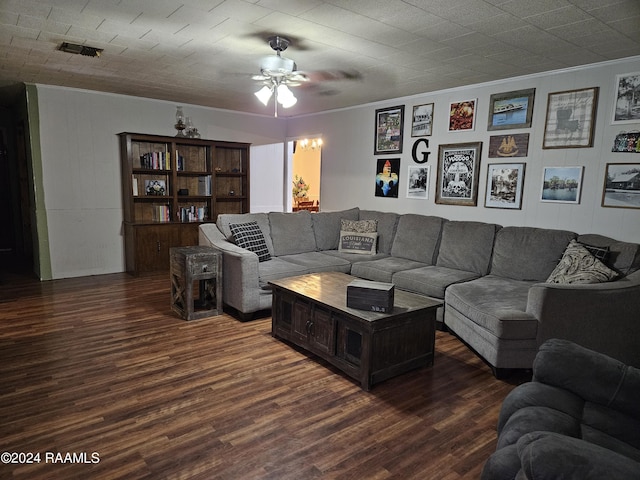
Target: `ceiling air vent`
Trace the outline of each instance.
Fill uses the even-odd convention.
[[[95,57],[100,57],[101,53],[103,49],[87,46],[65,42],[60,45],[59,50],[61,51],[74,54],[78,54],[86,56]]]

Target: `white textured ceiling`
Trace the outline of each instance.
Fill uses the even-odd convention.
[[[0,0],[0,88],[23,82],[75,87],[269,115],[273,105],[264,108],[251,93],[258,89],[250,75],[259,73],[260,58],[273,53],[265,39],[274,33],[292,38],[292,44],[284,55],[295,60],[300,71],[335,69],[357,70],[361,80],[324,82],[297,88],[298,105],[279,114],[297,115],[517,76],[640,55],[640,0],[157,0]],[[99,59],[66,53],[57,49],[63,41],[105,49]]]

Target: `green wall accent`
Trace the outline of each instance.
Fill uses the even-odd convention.
[[[33,197],[34,203],[32,211],[32,221],[34,249],[34,269],[41,280],[49,280],[53,278],[50,252],[46,204],[45,204],[42,162],[42,155],[40,141],[40,128],[38,95],[36,85],[26,84],[26,98],[28,121],[28,134],[31,165],[31,179],[33,183]]]

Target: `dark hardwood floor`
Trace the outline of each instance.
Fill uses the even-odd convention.
[[[333,368],[270,337],[270,317],[242,323],[227,315],[189,322],[177,318],[171,311],[168,273],[137,278],[122,274],[42,282],[20,275],[3,274],[0,280],[0,452],[40,453],[40,463],[22,464],[0,463],[0,478],[30,479],[359,479],[443,479],[478,478],[484,462],[496,446],[495,425],[502,400],[526,375],[496,381],[489,368],[453,336],[437,332],[435,365],[402,375],[364,391],[356,383]]]

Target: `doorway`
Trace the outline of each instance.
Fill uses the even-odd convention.
[[[321,191],[320,187],[321,177],[321,161],[323,141],[321,135],[310,138],[302,138],[291,141],[288,148],[289,154],[288,182],[287,205],[287,211],[296,211],[302,209],[316,211],[320,210]]]

